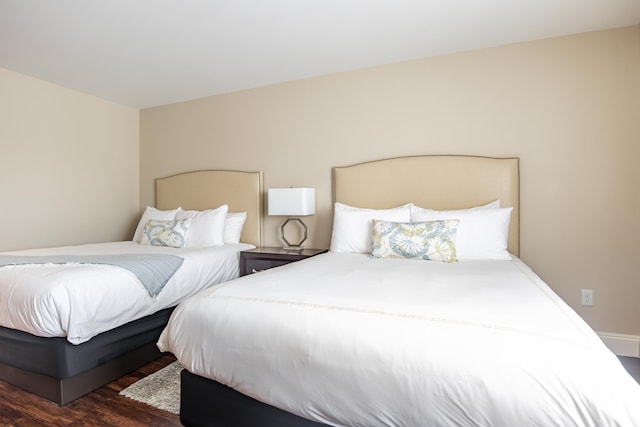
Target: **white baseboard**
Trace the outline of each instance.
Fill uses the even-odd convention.
[[[615,354],[619,356],[640,357],[640,336],[602,332],[598,332],[598,334],[608,348]]]

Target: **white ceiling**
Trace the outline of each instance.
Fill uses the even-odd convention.
[[[577,33],[640,24],[640,0],[55,0],[0,0],[0,67],[12,70],[126,105],[144,108],[286,81],[437,55]]]

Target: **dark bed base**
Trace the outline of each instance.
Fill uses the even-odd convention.
[[[193,374],[184,369],[181,373],[181,390],[180,419],[183,425],[190,427],[317,427],[325,426],[255,400],[215,381]]]
[[[0,379],[52,401],[62,406],[160,357],[161,353],[157,348],[156,343],[174,308],[169,308],[101,334],[80,345],[72,345],[64,338],[45,338],[6,328],[0,328]]]

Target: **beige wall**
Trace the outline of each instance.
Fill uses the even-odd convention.
[[[0,219],[0,250],[7,250],[128,239],[139,212],[139,111],[70,90],[0,68]]]
[[[153,178],[190,170],[217,168],[264,171],[265,187],[308,186],[317,188],[317,215],[304,221],[310,226],[310,247],[329,247],[331,228],[331,167],[393,156],[421,154],[466,154],[490,156],[518,156],[521,160],[521,257],[598,331],[640,334],[640,170],[636,165],[640,156],[640,32],[637,26],[450,55],[314,78],[144,110],[141,114],[141,206],[154,203]],[[281,218],[266,219],[266,244],[279,245],[277,230]],[[589,308],[578,305],[581,288],[594,290],[595,305]]]

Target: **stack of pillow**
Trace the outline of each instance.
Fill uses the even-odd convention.
[[[411,203],[391,209],[372,209],[358,208],[339,203],[335,203],[333,231],[330,248],[331,252],[364,253],[376,258],[410,258],[451,262],[460,260],[485,259],[510,260],[511,256],[507,249],[510,216],[513,208],[501,208],[498,200],[485,205],[462,210],[436,210],[418,207]],[[152,207],[147,207],[138,224],[133,241],[146,245],[185,247],[219,246],[228,243],[239,243],[247,212],[229,213],[227,204],[214,209],[199,211],[185,211],[180,208],[172,210],[159,210]]]
[[[151,207],[147,207],[139,222],[134,235],[133,241],[144,245],[165,246],[180,248],[187,247],[219,246],[228,243],[239,243],[242,231],[246,218],[246,212],[228,213],[228,205],[225,204],[215,209],[200,211],[191,210],[186,211],[179,208],[172,210],[161,210]]]
[[[409,204],[390,209],[366,209],[353,207],[339,203],[335,203],[333,231],[330,250],[334,252],[367,253],[376,258],[413,258],[448,262],[473,259],[487,259],[510,260],[511,256],[507,249],[509,224],[512,208],[501,208],[499,200],[486,205],[467,209],[455,210],[436,210],[423,208]]]

